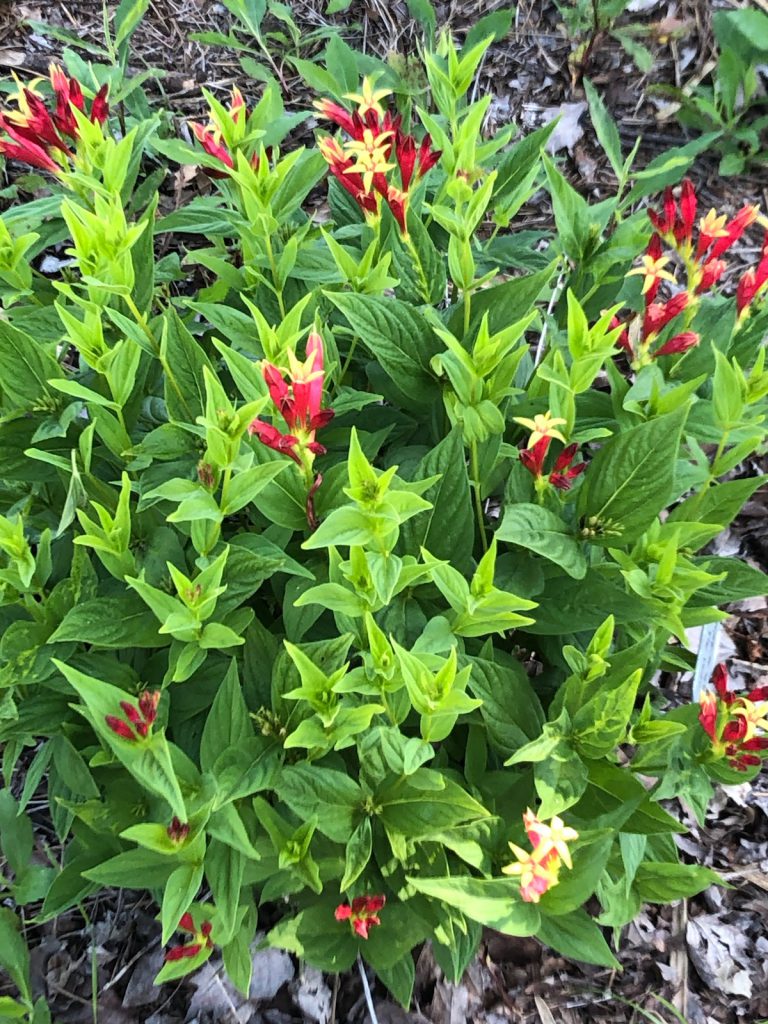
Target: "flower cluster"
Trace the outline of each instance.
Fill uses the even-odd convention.
[[[33,82],[30,86],[21,86],[16,96],[18,110],[0,110],[0,128],[8,135],[7,139],[0,138],[0,154],[58,175],[67,168],[72,157],[71,143],[78,141],[79,131],[74,109],[85,115],[91,122],[102,124],[106,121],[109,111],[107,100],[108,85],[102,86],[94,98],[88,111],[80,84],[75,78],[69,78],[56,64],[51,64],[49,71],[56,107],[50,111],[44,99],[35,91]]]
[[[345,94],[346,98],[358,104],[357,110],[351,113],[340,105],[326,99],[315,102],[315,107],[322,116],[341,127],[350,138],[343,145],[330,135],[319,140],[319,148],[333,175],[357,203],[366,215],[374,219],[379,217],[382,199],[387,203],[403,235],[407,237],[407,212],[411,186],[427,173],[439,160],[442,151],[434,151],[428,133],[418,145],[413,135],[403,132],[401,115],[393,116],[381,106],[380,100],[390,94],[388,90],[374,90],[372,81],[366,77],[360,94]],[[396,168],[399,173],[399,186],[393,183],[387,174]]]
[[[189,122],[189,127],[205,152],[219,162],[227,170],[206,167],[206,173],[212,178],[225,178],[235,165],[231,148],[224,139],[228,128],[220,112],[209,106],[209,122],[205,125],[195,122]],[[233,129],[241,129],[245,137],[245,125],[248,115],[243,96],[237,86],[231,89],[229,108],[224,112],[229,118]],[[258,154],[254,153],[251,158],[251,166],[257,169],[259,162]]]
[[[523,417],[514,417],[515,422],[531,430],[526,449],[520,450],[520,461],[536,480],[537,488],[551,485],[560,490],[565,491],[569,490],[573,482],[586,468],[586,462],[573,463],[580,446],[576,442],[566,446],[556,458],[552,470],[545,474],[544,466],[552,440],[556,439],[565,442],[565,438],[557,427],[566,424],[565,420],[553,417],[549,411],[544,414],[539,414],[531,419]]]
[[[715,668],[712,679],[716,692],[706,691],[701,695],[699,721],[712,742],[712,750],[718,757],[725,757],[733,768],[744,771],[761,763],[761,753],[768,750],[768,735],[758,735],[759,732],[768,733],[768,686],[756,687],[741,697],[729,690],[727,668],[723,663]]]
[[[525,831],[533,849],[531,854],[512,843],[508,845],[517,858],[516,862],[502,868],[503,873],[520,877],[522,900],[537,903],[542,895],[559,882],[559,872],[562,864],[572,869],[572,861],[568,843],[578,839],[578,833],[567,825],[556,815],[548,825],[538,819],[529,808],[523,816]]]
[[[322,337],[313,331],[307,340],[305,362],[300,362],[292,350],[288,350],[289,367],[285,371],[267,362],[263,365],[263,374],[273,404],[287,424],[289,433],[285,434],[273,425],[256,418],[249,424],[249,432],[270,448],[287,455],[302,468],[311,467],[314,456],[325,454],[326,448],[315,440],[316,431],[326,426],[333,418],[333,410],[321,408],[324,385],[324,357]]]
[[[699,344],[699,334],[687,329],[693,318],[700,296],[713,288],[728,267],[723,257],[759,215],[758,206],[744,205],[731,220],[712,209],[697,221],[698,196],[689,178],[682,183],[678,201],[670,187],[665,190],[661,211],[648,210],[648,214],[655,231],[639,266],[630,271],[628,276],[639,275],[643,278],[644,313],[640,321],[627,324],[615,318],[611,327],[625,327],[616,341],[627,353],[637,368],[659,357],[682,353]],[[736,302],[740,313],[744,312],[768,280],[768,239],[758,268],[746,272],[739,285]],[[677,289],[678,285],[675,269],[682,265],[686,283],[666,301],[658,299],[659,291],[665,282]],[[661,332],[683,313],[683,329],[658,345]]]
[[[381,924],[378,913],[385,905],[387,898],[383,895],[355,897],[350,904],[341,904],[336,908],[334,917],[338,921],[349,921],[354,933],[364,939],[368,939],[370,927]]]
[[[208,921],[201,923],[199,930],[195,925],[192,915],[188,911],[182,917],[179,923],[178,929],[193,936],[193,941],[175,946],[168,950],[164,958],[165,962],[172,962],[195,957],[204,949],[213,949],[213,943],[210,937],[213,925]]]
[[[160,697],[160,691],[145,691],[139,696],[138,707],[127,701],[120,701],[120,707],[126,718],[109,715],[105,716],[106,723],[113,733],[130,742],[135,742],[148,736],[151,728],[157,717],[157,709]]]

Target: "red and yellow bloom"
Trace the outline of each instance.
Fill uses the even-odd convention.
[[[102,86],[88,108],[78,79],[68,77],[58,65],[51,64],[49,71],[50,83],[54,93],[55,109],[50,110],[44,99],[34,88],[34,83],[29,86],[20,86],[16,95],[17,109],[0,111],[0,128],[9,138],[0,138],[0,152],[8,158],[17,160],[58,175],[67,169],[73,156],[71,144],[78,141],[79,133],[75,110],[86,116],[93,123],[104,124],[109,114],[107,99],[108,85]]]
[[[712,742],[712,751],[716,756],[726,758],[732,768],[742,771],[760,765],[762,758],[768,754],[768,686],[756,687],[742,696],[729,689],[727,668],[723,663],[715,668],[712,679],[715,689],[706,691],[700,697],[699,721]]]
[[[533,848],[530,853],[510,842],[510,848],[518,860],[502,869],[503,873],[520,878],[522,900],[537,903],[543,894],[558,883],[560,870],[563,864],[568,868],[572,868],[572,859],[568,843],[578,839],[578,833],[567,825],[557,816],[553,817],[548,825],[542,821],[529,808],[522,817],[527,837]]]
[[[395,218],[403,237],[407,238],[407,212],[411,187],[435,165],[441,153],[432,149],[431,139],[428,133],[418,145],[415,137],[402,131],[400,115],[393,116],[380,102],[389,94],[389,90],[375,90],[371,79],[365,77],[361,92],[346,94],[345,98],[359,104],[353,113],[329,99],[317,100],[314,105],[320,115],[338,125],[350,137],[342,146],[336,139],[322,138],[318,144],[331,172],[343,187],[356,201],[367,217],[374,219],[380,215],[382,201],[386,203]],[[397,171],[399,184],[390,177],[392,171]]]
[[[334,914],[336,921],[349,921],[353,932],[363,939],[368,939],[370,928],[381,923],[378,913],[385,905],[387,898],[383,895],[355,897],[350,904],[342,904],[337,907]]]
[[[316,332],[312,332],[307,340],[305,361],[299,361],[293,351],[288,351],[289,368],[281,369],[270,363],[264,363],[263,375],[275,408],[286,422],[289,433],[283,433],[277,428],[256,417],[249,426],[249,432],[271,448],[289,456],[301,467],[311,466],[314,456],[324,454],[327,449],[315,440],[317,430],[326,426],[334,416],[333,410],[321,408],[324,385],[324,358],[322,337]]]
[[[213,949],[213,944],[211,937],[212,925],[210,921],[202,922],[199,929],[195,924],[191,913],[186,912],[179,921],[178,930],[189,934],[193,937],[192,941],[188,941],[170,948],[166,953],[164,958],[165,962],[172,962],[195,957],[205,949]]]

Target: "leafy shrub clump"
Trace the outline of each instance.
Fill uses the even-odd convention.
[[[167,956],[157,981],[177,978],[220,952],[232,981],[247,992],[255,931],[326,971],[346,970],[360,953],[400,1001],[408,1003],[415,973],[410,951],[427,939],[447,976],[460,978],[485,927],[536,937],[570,957],[616,966],[603,927],[618,932],[646,902],[670,902],[717,880],[708,868],[680,863],[674,837],[684,829],[659,801],[680,796],[702,819],[715,782],[750,779],[766,754],[766,692],[732,693],[723,669],[700,703],[667,709],[655,679],[694,666],[686,630],[724,618],[720,605],[765,591],[765,576],[743,563],[704,552],[760,483],[733,473],[765,440],[768,253],[741,278],[736,300],[718,292],[732,244],[762,218],[749,206],[730,219],[699,210],[693,185],[672,189],[693,154],[683,149],[635,172],[595,91],[589,96],[599,135],[621,184],[619,195],[590,207],[542,152],[551,125],[510,145],[510,131],[480,135],[489,100],[466,97],[486,44],[456,50],[446,38],[425,58],[432,105],[394,107],[385,81],[360,80],[358,58],[340,43],[315,147],[280,149],[296,121],[271,83],[250,111],[237,89],[226,106],[210,97],[210,121],[176,140],[140,101],[121,110],[124,132],[108,107],[106,71],[91,91],[55,68],[48,91],[25,89],[3,115],[3,152],[48,173],[49,195],[15,205],[0,221],[2,402],[0,469],[6,514],[0,521],[2,612],[0,729],[5,787],[0,800],[7,897],[49,921],[105,886],[148,889],[156,899]],[[212,192],[158,217],[158,189],[166,160],[202,165]],[[63,856],[48,868],[34,862],[26,806],[43,778]],[[518,209],[544,184],[552,199],[557,233],[544,238],[507,230]],[[31,1008],[25,952],[10,908],[0,916],[0,956]],[[29,259],[62,242],[68,258],[55,281],[30,268]],[[650,219],[638,201],[667,187]]]

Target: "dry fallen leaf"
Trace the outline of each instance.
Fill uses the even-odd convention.
[[[548,153],[553,154],[563,149],[572,150],[574,146],[583,136],[584,130],[578,122],[587,108],[587,102],[562,103],[559,107],[544,108],[542,124],[548,124],[557,117],[559,120],[545,147]]]

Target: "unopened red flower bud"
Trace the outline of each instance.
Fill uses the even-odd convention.
[[[170,839],[175,843],[182,843],[187,837],[190,831],[190,827],[188,823],[182,823],[178,817],[174,816],[170,824],[167,829],[167,833]]]
[[[670,339],[652,354],[655,357],[682,353],[695,346],[699,343],[699,336],[696,332],[688,331],[679,334]]]
[[[137,738],[130,726],[123,720],[111,715],[105,716],[106,723],[112,732],[124,739],[131,742],[135,742]]]
[[[145,691],[140,694],[138,703],[140,711],[147,725],[152,725],[156,719],[160,696],[160,690]]]

